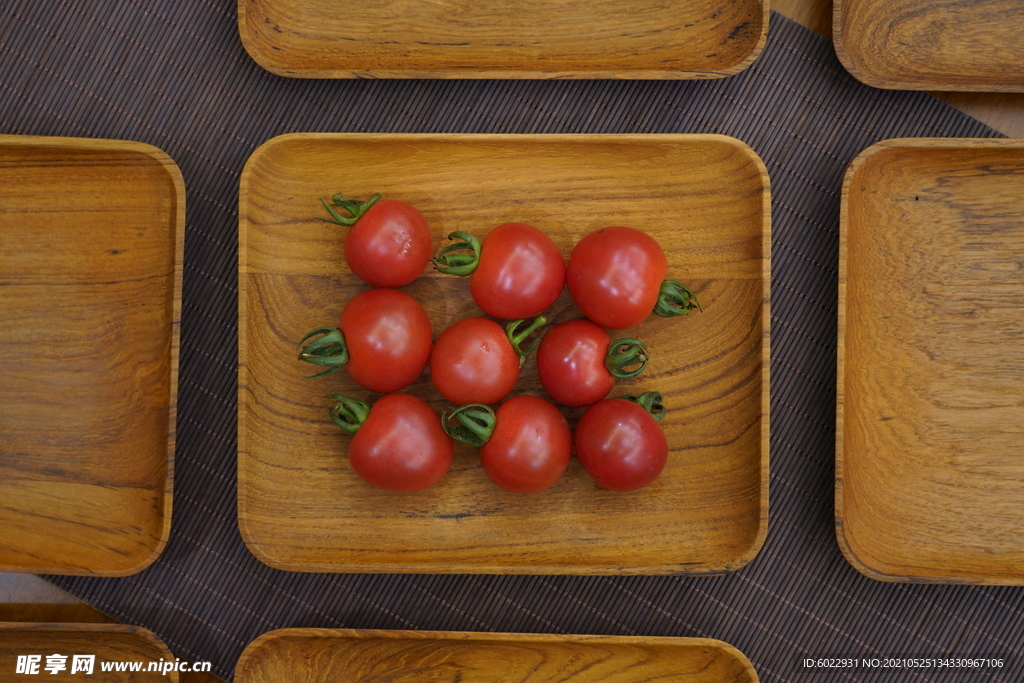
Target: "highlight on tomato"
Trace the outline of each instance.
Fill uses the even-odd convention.
[[[357,294],[345,306],[341,313],[338,328],[323,327],[312,330],[299,343],[299,359],[327,369],[308,378],[322,377],[346,366],[349,376],[360,386],[373,392],[390,393],[406,387],[421,375],[430,358],[432,338],[431,323],[423,307],[411,296],[397,289],[375,288]]]
[[[442,426],[440,418],[423,400],[409,394],[395,393],[382,396],[371,406],[364,402],[339,394],[329,395],[337,402],[327,410],[335,424],[353,436],[348,446],[348,460],[357,475],[371,485],[394,492],[413,492],[425,489],[438,482],[449,470],[453,459],[454,443]]]
[[[523,329],[519,329],[526,321],[520,320],[509,323],[505,328],[488,318],[476,317],[464,318],[449,326],[435,341],[429,360],[431,380],[439,392],[447,399],[457,405],[476,403],[488,405],[496,404],[511,392],[519,378],[520,368],[540,340],[535,340],[524,350],[522,345],[533,332],[546,323],[544,316],[538,316]]]
[[[606,397],[618,379],[634,378],[644,370],[649,359],[647,348],[640,340],[629,338],[613,339],[602,327],[588,320],[576,319],[561,323],[546,332],[537,349],[537,366],[540,382],[551,398],[562,405],[574,407],[589,406]]]
[[[696,296],[688,287],[675,280],[667,279],[667,258],[662,248],[653,237],[639,230],[615,225],[594,231],[579,240],[570,255],[567,268],[567,286],[573,300],[587,318],[603,327],[618,330],[631,328],[641,323],[652,313],[666,317],[684,315],[700,306]]]
[[[559,248],[549,236],[535,227],[522,223],[506,223],[493,228],[481,241],[467,232],[457,231],[447,235],[450,240],[462,240],[443,248],[434,259],[434,268],[443,273],[470,277],[470,290],[472,298],[485,313],[499,319],[514,320],[537,316],[552,306],[564,288],[566,275],[565,260]]]
[[[495,411],[486,405],[472,404],[460,407],[450,414],[444,413],[441,420],[446,432],[456,440],[478,448],[482,467],[486,475],[494,484],[509,492],[523,494],[535,493],[550,487],[563,475],[570,461],[572,449],[572,434],[566,419],[556,407],[542,398],[530,395],[520,395],[507,400]]]
[[[376,193],[367,201],[348,199],[340,193],[333,195],[330,205],[321,197],[321,202],[331,217],[318,220],[348,227],[344,242],[345,258],[349,267],[358,278],[374,287],[401,287],[415,280],[424,270],[430,261],[433,249],[433,238],[427,221],[415,207],[401,200],[383,199],[381,193]],[[350,215],[344,216],[335,209],[341,209]]]
[[[574,443],[578,460],[592,478],[600,485],[612,491],[623,492],[635,491],[652,483],[661,473],[667,463],[668,451],[667,439],[658,422],[664,415],[661,393],[647,392],[639,396],[605,399],[591,406],[580,419],[575,430]]]

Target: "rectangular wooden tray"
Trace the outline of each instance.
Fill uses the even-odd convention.
[[[343,8],[330,0],[238,0],[238,26],[242,44],[256,62],[276,75],[311,78],[591,78],[668,79],[719,78],[740,72],[752,63],[765,44],[770,13],[768,0],[681,0],[651,3],[634,0],[599,0],[592,2],[549,2],[542,0],[463,0],[441,3],[400,0],[388,3],[360,0],[346,3]]]
[[[1018,0],[978,0],[966,3],[932,2],[928,0],[833,0],[833,37],[838,57],[848,71],[860,81],[877,88],[912,90],[1024,92],[1024,5]]]
[[[884,141],[866,150],[850,165],[842,190],[838,347],[838,401],[835,492],[837,537],[847,559],[862,573],[879,580],[1006,584],[1024,584],[1024,339],[1024,140],[907,139]]]
[[[254,152],[243,171],[240,196],[239,411],[239,523],[244,540],[255,555],[273,567],[300,571],[607,574],[616,573],[711,573],[739,568],[757,554],[767,529],[770,203],[767,173],[758,156],[738,139],[712,135],[541,135],[292,134],[272,139]],[[418,206],[432,227],[437,249],[452,230],[466,229],[480,236],[501,222],[526,221],[549,233],[566,256],[581,236],[604,225],[625,224],[648,230],[666,248],[670,273],[697,288],[704,311],[673,320],[653,317],[632,331],[649,345],[654,358],[642,377],[619,385],[613,395],[653,389],[663,392],[669,412],[662,423],[672,448],[668,468],[652,486],[628,495],[597,488],[576,461],[553,488],[527,497],[503,492],[486,479],[473,448],[459,446],[452,469],[436,486],[416,494],[393,494],[366,485],[351,470],[345,457],[348,440],[327,417],[325,395],[337,391],[372,400],[342,372],[315,380],[301,379],[312,367],[297,360],[296,343],[312,328],[335,324],[346,301],[366,287],[348,271],[343,258],[343,230],[315,219],[323,212],[319,199],[340,191],[360,199],[378,191]],[[425,306],[436,336],[458,318],[482,314],[469,297],[467,281],[430,270],[404,289]],[[408,389],[440,411],[450,409],[425,375]],[[532,357],[524,367],[515,393],[542,393]],[[552,323],[581,316],[565,292],[548,315]],[[565,410],[572,425],[583,411]]]
[[[152,632],[136,626],[117,624],[88,624],[0,622],[0,669],[4,680],[33,680],[32,674],[16,675],[18,657],[36,654],[41,657],[36,678],[49,681],[89,681],[93,683],[113,683],[178,682],[179,674],[175,670],[150,672],[102,671],[102,662],[142,662],[145,668],[152,662],[169,661],[174,663],[175,658],[165,645]],[[95,657],[91,674],[81,670],[72,673],[74,655],[91,655]],[[47,657],[55,654],[65,656],[64,669],[52,673],[46,670]]]
[[[126,575],[138,572],[158,557],[169,535],[175,435],[181,274],[185,209],[183,177],[173,161],[159,149],[136,142],[0,135],[0,455],[0,570],[59,574]]]
[[[436,683],[476,680],[513,683],[572,681],[579,683],[641,683],[645,681],[684,680],[690,683],[758,683],[758,675],[746,656],[730,645],[714,639],[690,638],[412,631],[295,629],[268,632],[249,645],[239,659],[234,676],[235,683],[268,683],[285,680],[301,680],[307,683],[338,681],[383,682],[396,683],[429,680]]]

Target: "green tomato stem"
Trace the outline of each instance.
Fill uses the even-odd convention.
[[[661,421],[666,411],[662,402],[662,396],[659,392],[654,391],[641,393],[639,396],[631,395],[621,397],[639,405],[652,416],[654,420]]]
[[[472,235],[462,231],[454,231],[447,236],[449,240],[459,239],[463,241],[451,244],[441,249],[437,255],[432,261],[436,270],[443,273],[459,276],[468,276],[478,268],[482,246],[479,240]]]
[[[664,317],[669,317],[685,315],[694,309],[702,310],[694,292],[686,286],[675,280],[665,280],[660,287],[659,296],[653,312],[657,315]]]
[[[639,340],[632,338],[624,338],[615,340],[609,345],[609,349],[605,359],[605,366],[611,375],[618,379],[629,379],[638,376],[645,368],[649,359],[646,346]]]
[[[340,329],[327,327],[323,327],[312,330],[297,345],[299,352],[298,359],[327,369],[317,374],[303,377],[309,379],[321,377],[332,373],[340,369],[349,359],[349,353],[344,336]],[[307,340],[318,335],[322,335],[308,344],[303,345]]]
[[[328,409],[329,415],[336,425],[350,434],[354,434],[366,420],[370,411],[370,406],[365,402],[340,394],[331,394],[326,397],[335,399],[336,403]]]
[[[344,226],[352,226],[382,197],[381,193],[376,193],[364,202],[345,198],[342,193],[336,193],[332,198],[330,206],[321,196],[321,203],[330,215],[331,219],[317,217],[318,220]],[[349,213],[350,217],[343,216],[336,211],[332,207],[342,208]]]
[[[447,434],[454,439],[463,443],[476,447],[480,447],[487,443],[493,432],[496,421],[495,413],[491,408],[483,404],[467,404],[454,410],[451,414],[444,412],[441,417],[442,426]],[[454,419],[460,423],[450,427],[449,422]]]
[[[529,347],[523,352],[521,346],[527,337],[543,325],[547,323],[547,319],[542,315],[535,318],[525,329],[517,333],[516,329],[526,321],[524,320],[518,320],[507,324],[505,329],[508,340],[519,357],[519,365],[522,367],[530,354],[537,346],[541,342],[541,337],[536,338]]]

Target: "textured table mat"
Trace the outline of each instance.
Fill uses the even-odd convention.
[[[243,51],[236,32],[234,0],[6,0],[0,4],[0,131],[5,133],[117,138],[148,142],[170,153],[184,173],[188,195],[175,497],[172,539],[157,564],[132,578],[49,578],[115,618],[154,630],[182,660],[210,660],[217,674],[228,679],[243,647],[265,630],[297,626],[699,636],[723,639],[749,655],[762,680],[1019,681],[1020,669],[936,673],[856,672],[797,675],[797,660],[806,654],[1002,654],[1019,666],[1024,636],[1024,588],[883,584],[860,576],[841,556],[833,532],[834,393],[838,213],[842,173],[855,154],[879,139],[906,136],[993,136],[997,133],[925,94],[874,90],[856,83],[839,65],[828,41],[775,13],[767,47],[755,65],[734,78],[705,82],[513,81],[300,81],[276,77],[260,69]],[[279,572],[262,565],[244,547],[236,527],[237,191],[240,171],[251,152],[270,137],[292,131],[572,133],[723,133],[742,139],[762,156],[771,175],[773,195],[771,518],[768,540],[756,560],[738,572],[720,577],[645,577],[318,575]]]

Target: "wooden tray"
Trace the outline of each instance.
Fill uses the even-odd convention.
[[[907,139],[882,142],[862,153],[849,167],[842,191],[838,347],[838,402],[836,472],[836,520],[838,540],[848,560],[865,575],[881,580],[1008,584],[1024,584],[1024,309],[1020,303],[1024,289],[1024,140]]]
[[[116,624],[79,624],[0,622],[0,671],[5,680],[32,680],[32,674],[16,675],[18,656],[41,655],[39,671],[36,677],[49,681],[88,681],[92,683],[178,682],[179,673],[170,669],[164,674],[160,672],[128,672],[102,671],[102,662],[142,662],[144,667],[155,661],[175,661],[173,654],[152,632],[136,626]],[[74,655],[95,655],[92,675],[81,671],[71,674]],[[48,655],[64,655],[66,669],[55,673],[45,670]]]
[[[1019,0],[978,0],[956,3],[921,0],[833,0],[833,37],[840,62],[859,80],[877,88],[915,90],[1024,92],[1024,7]]]
[[[690,683],[757,683],[759,677],[748,659],[734,647],[715,639],[689,638],[406,631],[303,629],[284,629],[266,633],[248,646],[239,659],[234,676],[235,683],[268,683],[285,680],[301,680],[307,683],[346,681],[401,683],[427,680],[438,683],[472,680],[513,683],[572,681],[580,683],[641,683],[645,681],[684,680]]]
[[[739,140],[715,135],[414,135],[296,134],[275,138],[254,152],[243,171],[240,196],[239,519],[243,539],[262,561],[277,568],[307,571],[534,573],[575,574],[717,572],[739,568],[757,554],[766,533],[768,469],[768,309],[770,224],[768,178],[761,160]],[[530,497],[506,493],[487,481],[473,448],[459,447],[452,470],[435,486],[418,494],[392,494],[364,484],[351,470],[344,455],[348,440],[327,417],[325,394],[341,391],[369,399],[342,371],[318,380],[301,379],[311,366],[296,360],[296,344],[309,329],[335,322],[345,302],[365,287],[344,266],[342,230],[314,219],[323,211],[318,198],[343,190],[356,198],[378,191],[418,206],[431,224],[438,249],[453,229],[484,232],[505,221],[527,221],[548,232],[567,255],[584,233],[615,223],[649,230],[667,248],[670,272],[697,288],[705,312],[671,320],[655,318],[633,329],[655,355],[644,376],[617,388],[617,395],[648,389],[661,390],[671,411],[662,423],[671,444],[671,462],[655,485],[629,495],[597,488],[575,460],[558,485]],[[425,305],[436,335],[458,318],[482,314],[469,297],[467,280],[429,271],[404,289]],[[425,375],[408,390],[426,399],[439,412],[449,408]],[[516,393],[542,393],[532,357],[523,370]],[[555,322],[582,316],[564,292],[548,316]],[[583,412],[566,410],[572,424]]]
[[[178,330],[185,207],[182,176],[172,160],[157,148],[134,142],[0,135],[0,419],[0,570],[60,574],[125,575],[140,571],[160,554],[169,535],[177,386]]]
[[[680,0],[654,3],[635,0],[598,0],[594,2],[548,2],[544,0],[425,2],[409,0],[387,3],[359,0],[343,5],[327,0],[238,0],[238,26],[243,45],[256,62],[276,75],[311,78],[581,78],[684,79],[727,77],[743,70],[757,57],[766,41],[769,13],[769,0]]]

